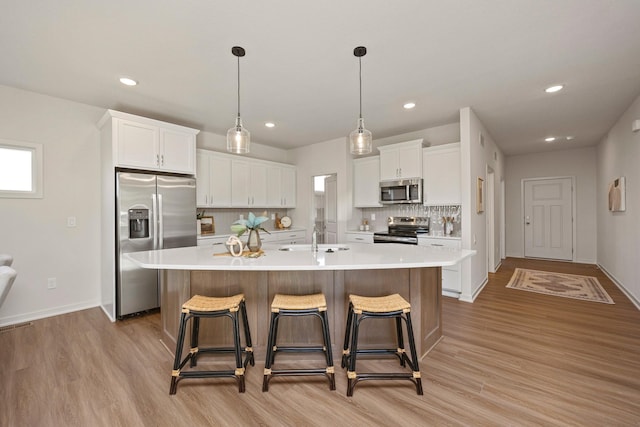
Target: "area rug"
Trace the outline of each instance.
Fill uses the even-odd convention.
[[[614,304],[613,300],[607,293],[595,277],[533,270],[516,268],[512,277],[506,287],[516,289],[556,296],[609,304]]]

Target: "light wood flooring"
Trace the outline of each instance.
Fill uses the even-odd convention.
[[[473,305],[444,298],[444,339],[420,362],[425,396],[417,396],[410,381],[360,382],[352,398],[346,398],[346,375],[336,360],[337,391],[329,391],[326,380],[321,377],[274,378],[267,394],[261,391],[263,360],[247,370],[247,393],[238,394],[234,379],[182,381],[175,396],[168,395],[172,357],[159,340],[159,314],[152,314],[111,324],[98,308],[36,321],[31,326],[0,333],[0,426],[337,426],[502,425],[517,426],[542,425],[619,426],[640,425],[640,313],[596,266],[544,261],[506,259]],[[616,305],[579,301],[504,288],[515,267],[528,268],[597,276]]]

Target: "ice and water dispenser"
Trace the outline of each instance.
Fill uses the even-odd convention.
[[[129,239],[149,238],[149,209],[129,209],[128,213],[129,223]]]

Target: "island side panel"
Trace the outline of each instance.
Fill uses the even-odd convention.
[[[161,280],[161,339],[164,344],[173,354],[177,339],[182,304],[190,298],[190,272],[183,270],[160,270]]]
[[[412,320],[418,353],[420,358],[424,357],[439,341],[442,337],[442,290],[441,267],[418,268],[411,270],[411,290]]]

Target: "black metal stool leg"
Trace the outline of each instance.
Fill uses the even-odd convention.
[[[230,313],[233,322],[234,340],[234,350],[235,355],[236,363],[235,375],[238,382],[239,390],[240,394],[241,393],[245,392],[245,382],[244,369],[242,359],[242,354],[240,338],[240,331],[238,311]]]
[[[184,343],[185,334],[187,318],[186,319],[187,314],[183,312],[181,315],[180,323],[179,332],[176,345],[176,349],[172,374],[172,378],[170,388],[170,395],[176,394],[177,382],[178,380],[182,354],[182,350]]]
[[[396,316],[395,318],[397,337],[398,352],[398,356],[400,360],[400,364],[403,368],[406,366],[405,362],[406,358],[404,342],[402,323],[402,320],[400,316]]]
[[[192,329],[190,345],[190,367],[195,367],[197,364],[198,353],[199,337],[199,333],[200,317],[195,315],[192,319]]]
[[[341,364],[341,368],[345,368],[349,365],[349,360],[350,349],[349,351],[351,330],[352,325],[353,307],[351,303],[349,305],[346,322],[345,334]]]
[[[273,347],[275,343],[274,331],[278,313],[272,311],[267,344],[267,349],[265,361],[265,366],[264,371],[262,392],[268,391],[268,385],[271,374],[271,368],[273,361]]]
[[[248,319],[245,301],[243,300],[240,304],[240,312],[241,312],[244,331],[244,335],[246,346],[246,357],[245,362],[243,366],[246,368],[248,362],[251,366],[255,366],[254,353],[253,354],[252,341],[248,321]]]
[[[410,313],[406,312],[406,318],[407,332],[408,336],[411,355],[411,361],[413,376],[416,386],[416,390],[418,395],[423,395],[423,390],[421,380],[418,360],[413,330]]]
[[[327,368],[327,375],[329,379],[330,385],[330,390],[335,390],[335,376],[333,363],[333,359],[329,327],[327,313],[326,311],[320,312],[320,317],[322,324],[325,352]]]
[[[354,311],[353,313],[351,339],[350,353],[349,358],[349,368],[347,374],[348,379],[348,383],[347,396],[352,396],[354,388],[358,380],[356,372],[357,345],[358,339],[358,334],[359,324],[362,319]]]

